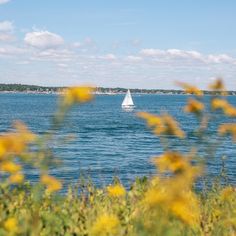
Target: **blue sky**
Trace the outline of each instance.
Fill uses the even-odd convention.
[[[216,77],[223,77],[228,88],[236,90],[236,46],[236,33],[235,29],[236,21],[236,0],[200,0],[196,1],[190,0],[121,0],[117,1],[107,0],[42,0],[38,1],[20,0],[0,0],[0,83],[17,83],[62,86],[88,83],[99,86],[142,88],[176,88],[175,81],[184,81],[199,85],[203,88]]]

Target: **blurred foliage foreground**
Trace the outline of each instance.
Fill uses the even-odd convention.
[[[1,175],[0,194],[0,235],[111,235],[115,236],[124,235],[223,235],[236,236],[236,188],[229,184],[212,184],[210,188],[202,187],[200,192],[195,190],[196,181],[203,181],[205,174],[205,159],[200,156],[197,145],[188,145],[189,150],[184,146],[185,154],[175,150],[170,146],[173,140],[178,141],[179,145],[188,139],[186,134],[176,120],[168,114],[157,115],[141,112],[136,115],[144,120],[152,131],[159,137],[163,147],[163,154],[151,160],[157,169],[156,175],[149,178],[137,179],[127,191],[116,178],[113,184],[102,188],[97,188],[90,182],[82,184],[77,188],[69,188],[65,195],[58,192],[63,187],[62,182],[50,174],[50,167],[55,166],[57,161],[50,150],[55,140],[55,132],[64,125],[64,118],[72,106],[86,102],[93,98],[93,89],[89,87],[76,87],[67,89],[60,97],[57,111],[54,116],[51,128],[46,134],[39,136],[33,133],[21,122],[16,122],[12,130],[0,135],[0,171]],[[204,143],[206,152],[210,146],[207,137],[208,128],[215,116],[225,116],[229,119],[236,116],[236,108],[225,99],[227,94],[220,79],[209,86],[212,91],[217,91],[216,96],[212,96],[206,103],[201,90],[188,84],[180,83],[186,92],[192,94],[184,108],[185,112],[196,118],[197,128],[191,132],[196,136],[197,141]],[[222,139],[227,135],[236,141],[236,123],[227,123],[218,125],[215,137]],[[24,173],[25,166],[31,166],[39,171],[39,180],[37,184],[30,184]],[[218,177],[226,177],[223,170]]]

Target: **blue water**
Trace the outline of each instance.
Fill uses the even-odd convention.
[[[191,149],[191,144],[198,144],[202,158],[207,160],[208,166],[207,174],[211,176],[218,176],[221,170],[221,157],[226,156],[226,166],[229,182],[236,183],[236,155],[235,146],[229,137],[221,140],[222,144],[217,150],[215,159],[212,153],[204,154],[207,148],[214,147],[216,139],[215,131],[219,122],[234,121],[235,119],[227,120],[218,113],[215,118],[208,131],[207,140],[200,140],[194,135],[193,131],[197,126],[196,118],[185,114],[182,109],[186,102],[189,96],[181,95],[132,95],[137,108],[132,111],[128,112],[121,109],[121,103],[123,99],[123,95],[108,96],[99,94],[93,102],[80,106],[75,107],[70,113],[66,120],[64,128],[56,134],[59,139],[67,134],[77,137],[69,142],[62,142],[52,147],[54,153],[62,162],[59,166],[51,168],[51,173],[62,179],[65,184],[73,183],[77,183],[79,176],[83,174],[90,176],[95,183],[101,185],[106,184],[111,182],[114,175],[118,176],[125,185],[129,185],[136,176],[143,176],[155,173],[155,169],[151,163],[150,158],[158,155],[164,151],[158,138],[151,133],[146,127],[144,122],[136,116],[136,112],[141,111],[146,111],[159,114],[168,110],[170,114],[174,115],[188,135],[187,140],[183,142],[171,137],[170,144],[173,150],[187,151]],[[29,126],[32,131],[38,134],[43,134],[49,129],[52,116],[56,109],[57,99],[57,95],[23,94],[0,94],[0,133],[8,130],[14,120],[22,120]],[[31,181],[37,181],[37,171],[32,168],[27,168],[27,175]],[[236,105],[236,97],[230,96],[228,98],[232,104]]]

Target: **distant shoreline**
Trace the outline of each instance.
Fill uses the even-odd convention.
[[[19,91],[0,91],[0,94],[17,94],[34,95],[59,95],[63,93],[55,92],[37,92]],[[130,92],[134,95],[160,95],[158,96],[166,95],[175,96],[179,95],[179,96],[183,95],[187,96],[191,96],[193,94],[185,93],[183,90],[183,93],[171,93],[167,92],[155,93],[145,93],[133,92],[135,93]],[[127,93],[123,92],[121,93],[115,93],[111,94],[107,93],[95,93],[93,94],[97,96],[104,95],[109,96],[124,95]],[[226,95],[224,96],[236,96],[236,92],[233,92]],[[211,93],[204,93],[205,96],[209,96],[214,95]]]
[[[32,85],[12,84],[0,84],[0,94],[6,93],[11,94],[21,93],[22,94],[54,94],[58,95],[63,93],[63,90],[67,87],[48,87]],[[146,94],[167,95],[189,95],[184,90],[166,89],[130,89],[131,94],[141,94],[139,95]],[[99,95],[112,95],[125,94],[127,91],[127,89],[118,87],[116,88],[112,88],[96,87],[95,90],[94,94]],[[213,91],[203,90],[204,95],[220,95],[220,91]],[[227,91],[229,96],[230,95],[236,95],[236,91]]]

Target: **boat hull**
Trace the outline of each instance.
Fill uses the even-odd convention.
[[[133,110],[135,106],[133,105],[123,105],[121,106],[123,110],[129,111]]]
[[[131,108],[132,106],[132,108],[136,106],[133,105],[122,105],[122,108]]]

